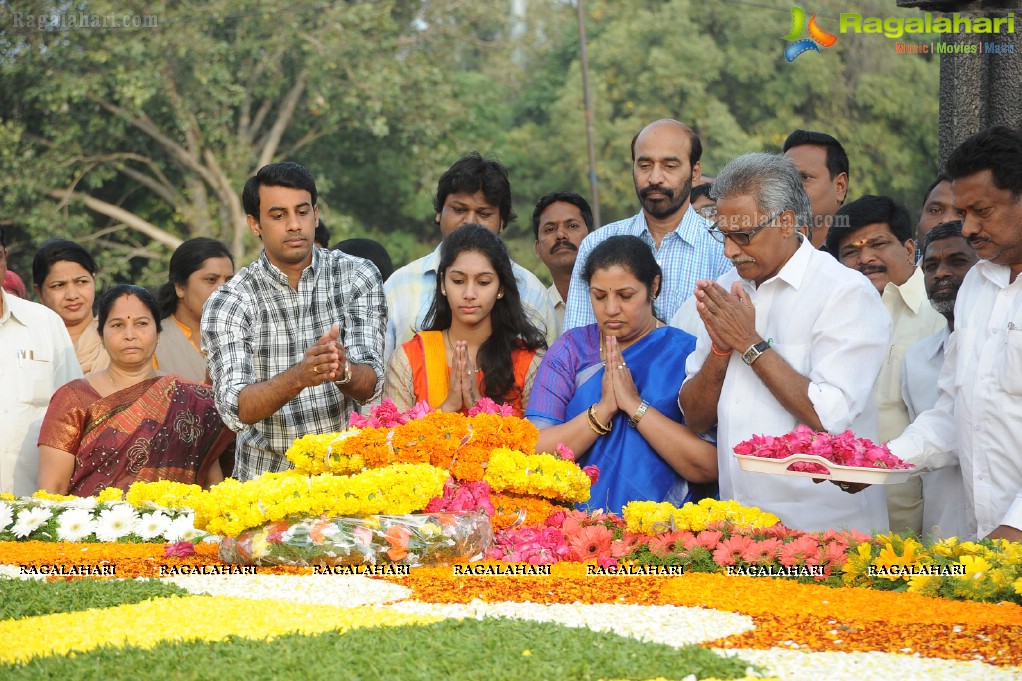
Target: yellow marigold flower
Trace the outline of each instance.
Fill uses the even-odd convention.
[[[561,459],[548,454],[525,454],[520,451],[503,448],[499,448],[492,451],[484,479],[493,491],[538,496],[568,502],[583,502],[588,500],[590,495],[590,479],[575,462]]]
[[[123,491],[119,488],[113,487],[106,487],[97,496],[98,502],[108,502],[117,501],[121,499],[123,495]]]
[[[622,516],[625,520],[627,529],[632,532],[654,535],[664,532],[678,530],[696,532],[705,530],[709,524],[722,521],[731,522],[738,526],[751,528],[770,527],[780,522],[778,518],[755,507],[746,507],[733,500],[725,501],[703,499],[698,504],[688,503],[679,509],[668,502],[633,501],[625,505],[622,510]]]
[[[56,502],[74,500],[78,498],[78,497],[71,495],[62,495],[49,493],[43,490],[39,490],[31,494],[33,498],[52,501],[58,501]]]
[[[1014,581],[1013,586],[1014,590],[1017,594],[1022,595],[1022,577]]]

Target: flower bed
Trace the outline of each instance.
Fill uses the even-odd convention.
[[[763,677],[798,678],[1014,678],[1022,667],[1022,543],[945,540],[926,546],[915,538],[833,531],[809,533],[786,529],[774,515],[734,503],[708,500],[678,508],[666,503],[632,502],[618,516],[571,506],[586,500],[597,470],[579,468],[563,445],[553,454],[533,454],[536,428],[490,404],[464,416],[415,409],[402,415],[386,404],[345,433],[300,437],[287,454],[298,469],[243,483],[228,481],[209,490],[171,482],[141,483],[88,500],[41,494],[23,500],[0,494],[0,676],[6,679],[93,675],[101,679],[138,677],[220,678],[225,667],[236,677],[290,677],[313,661],[323,678],[371,677],[496,679],[549,678],[691,679]],[[313,567],[266,565],[297,560]],[[486,562],[464,563],[485,552]]]
[[[313,568],[245,567],[251,574],[229,574],[240,568],[219,563],[214,544],[198,544],[195,556],[169,557],[161,544],[0,543],[0,573],[0,604],[20,603],[16,615],[0,614],[0,675],[8,679],[89,671],[98,676],[126,678],[144,668],[159,677],[161,668],[180,678],[210,678],[214,670],[236,658],[268,674],[287,674],[278,661],[313,654],[336,676],[374,659],[387,660],[390,675],[406,678],[485,678],[538,678],[742,678],[748,672],[781,678],[1015,678],[1022,670],[1022,607],[1012,604],[958,602],[916,594],[800,583],[792,580],[693,573],[678,576],[598,572],[596,564],[560,563],[546,567],[492,562],[410,570],[408,575],[374,578]],[[113,565],[116,574],[99,579],[20,573],[47,566],[100,565]],[[95,594],[66,596],[56,591],[84,581],[109,587],[100,607],[87,608]],[[176,589],[180,594],[155,593],[148,599],[136,592],[147,584]],[[34,603],[63,604],[34,614]],[[55,590],[25,595],[24,588]],[[550,570],[549,576],[519,573]]]

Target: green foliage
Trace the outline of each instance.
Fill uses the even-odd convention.
[[[148,678],[201,679],[221,680],[226,669],[233,678],[262,678],[353,679],[399,678],[405,681],[444,679],[492,681],[530,679],[682,679],[686,677],[727,679],[743,677],[749,665],[737,657],[724,657],[695,645],[678,649],[661,644],[645,643],[611,634],[550,624],[499,619],[469,620],[446,620],[432,625],[354,629],[342,635],[331,633],[315,636],[287,635],[268,642],[236,639],[223,643],[168,643],[149,650],[108,648],[74,655],[37,659],[23,665],[0,666],[4,679],[66,678],[111,680],[136,678],[142,668]]]
[[[539,195],[563,188],[590,195],[576,10],[572,2],[529,3],[520,18],[480,0],[362,0],[281,8],[250,0],[189,3],[89,0],[75,6],[91,14],[132,13],[156,16],[158,27],[102,30],[11,30],[0,34],[0,171],[5,179],[0,223],[10,234],[12,268],[27,276],[31,255],[43,239],[56,235],[77,239],[97,254],[102,268],[100,287],[125,279],[153,286],[161,281],[176,241],[203,234],[223,239],[234,249],[239,265],[249,262],[261,247],[246,226],[239,198],[242,182],[266,160],[296,160],[311,168],[321,191],[321,210],[336,238],[382,235],[397,266],[432,249],[438,240],[431,203],[438,177],[455,159],[473,149],[502,160],[509,168],[519,220],[504,233],[514,257],[546,279],[546,270],[535,257],[529,217]],[[782,55],[791,6],[690,0],[640,0],[630,3],[589,0],[586,23],[602,223],[637,212],[628,147],[632,136],[650,120],[671,116],[694,126],[703,140],[703,171],[714,175],[728,159],[747,151],[776,150],[797,126],[831,132],[844,142],[851,159],[850,199],[865,193],[886,193],[918,210],[921,192],[936,173],[938,60],[927,55],[894,54],[894,41],[878,35],[841,34],[835,46],[786,64]],[[837,33],[837,16],[849,7],[838,0],[817,0],[812,8],[824,28]],[[874,16],[920,16],[879,0],[866,0],[854,9]],[[28,0],[17,4],[23,14],[48,14],[66,5],[49,0]]]
[[[137,603],[153,598],[187,595],[187,590],[170,583],[157,580],[142,580],[112,581],[93,579],[78,579],[70,581],[46,581],[11,579],[0,579],[0,620],[24,618],[64,612],[74,612],[87,610],[91,608],[106,608],[120,605]]]

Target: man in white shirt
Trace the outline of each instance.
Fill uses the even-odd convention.
[[[892,318],[893,328],[891,343],[875,389],[878,411],[878,438],[887,441],[901,434],[910,422],[901,387],[901,373],[904,356],[910,346],[945,326],[945,321],[927,301],[923,272],[915,266],[916,256],[911,221],[907,210],[886,196],[866,195],[839,208],[826,238],[826,249],[843,264],[862,273],[873,283]],[[920,535],[923,529],[923,492],[920,477],[912,477],[906,483],[886,486],[890,529],[902,533],[908,529]]]
[[[0,384],[6,387],[0,395],[0,493],[12,493],[19,496],[30,495],[38,489],[38,438],[40,426],[53,393],[64,384],[83,375],[63,320],[50,309],[0,290]],[[7,257],[4,231],[0,228],[0,281],[7,274]]]
[[[954,308],[957,295],[965,276],[978,260],[975,251],[962,235],[962,222],[955,220],[929,228],[923,242],[920,268],[923,272],[927,296],[932,307],[947,320],[939,331],[911,346],[905,354],[902,373],[902,394],[910,421],[936,404],[938,392],[938,377],[943,364],[948,339],[954,328]],[[973,536],[976,530],[969,528],[965,491],[960,467],[956,464],[922,474],[923,498],[922,531],[932,537]]]
[[[722,248],[706,233],[710,223],[690,206],[691,188],[700,181],[702,145],[697,134],[685,124],[671,119],[661,119],[646,126],[633,138],[631,150],[633,182],[642,209],[637,215],[596,229],[581,243],[571,279],[564,317],[564,331],[596,322],[587,287],[582,274],[586,259],[597,245],[613,235],[630,235],[639,237],[650,247],[664,275],[654,311],[661,320],[669,321],[692,293],[699,279],[715,279],[731,268]]]
[[[809,531],[850,528],[866,532],[887,530],[886,500],[882,489],[815,483],[808,478],[741,471],[733,453],[734,446],[755,434],[783,435],[803,423],[817,431],[837,433],[850,429],[859,437],[876,437],[876,406],[873,388],[889,344],[892,323],[876,291],[862,275],[839,264],[833,257],[818,250],[798,231],[813,219],[809,200],[796,167],[783,156],[755,153],[732,160],[716,178],[712,193],[717,198],[718,238],[725,239],[725,252],[736,268],[716,281],[699,281],[696,290],[696,307],[704,325],[686,367],[687,378],[678,396],[687,424],[700,434],[717,425],[720,496],[775,513],[787,526]]]
[[[511,187],[505,167],[496,160],[483,158],[478,152],[473,152],[454,163],[440,178],[434,202],[435,220],[443,237],[463,225],[471,223],[481,224],[498,235],[516,217],[512,209]],[[398,269],[386,281],[384,287],[388,310],[384,357],[385,364],[397,347],[409,340],[421,329],[426,314],[432,302],[440,256],[439,244],[433,252]],[[512,262],[513,270],[524,310],[535,326],[545,332],[549,345],[557,338],[558,330],[554,308],[547,295],[546,288],[532,272]]]
[[[549,270],[553,281],[546,294],[554,306],[557,317],[557,335],[559,336],[563,327],[565,302],[568,293],[571,276],[577,257],[580,244],[593,228],[593,217],[591,207],[581,195],[570,191],[550,192],[540,198],[534,209],[532,217],[536,254]]]
[[[958,462],[962,469],[970,515],[978,536],[1022,541],[1022,455],[1018,452],[1022,438],[1022,281],[1018,276],[1022,269],[1022,134],[1007,127],[994,127],[982,131],[965,140],[949,157],[945,170],[951,179],[954,206],[963,223],[963,234],[981,258],[964,279],[955,304],[955,331],[950,337],[938,382],[939,394],[935,407],[921,414],[902,436],[888,444],[893,453],[928,470]]]

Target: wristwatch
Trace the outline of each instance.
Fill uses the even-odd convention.
[[[748,365],[751,366],[766,350],[770,348],[770,341],[765,340],[749,347],[741,356],[742,360]]]
[[[344,366],[344,372],[342,378],[335,381],[336,385],[343,385],[348,384],[351,380],[350,362],[346,359]]]

